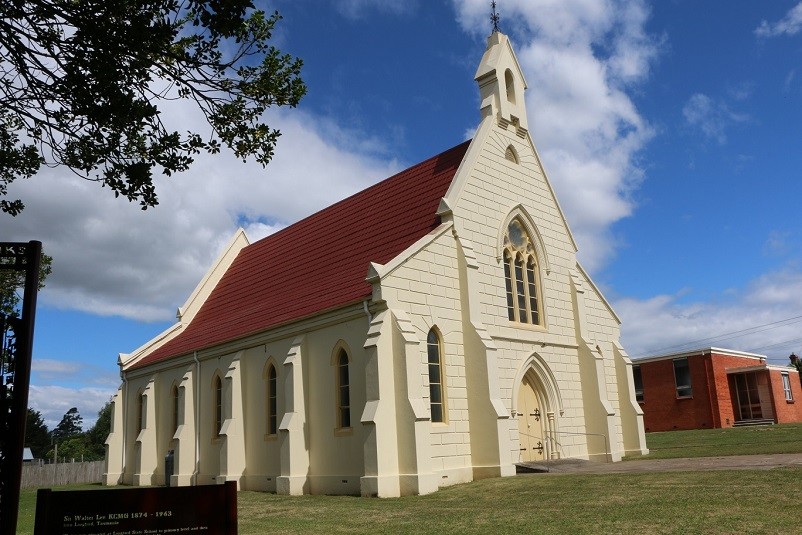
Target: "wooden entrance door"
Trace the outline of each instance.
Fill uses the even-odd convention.
[[[544,460],[545,440],[543,434],[543,415],[534,386],[528,378],[524,377],[518,396],[519,427],[520,447],[519,461],[526,462]]]

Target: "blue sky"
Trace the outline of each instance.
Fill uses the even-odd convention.
[[[528,82],[527,101],[530,130],[580,248],[580,259],[622,318],[622,341],[633,358],[689,345],[718,346],[767,354],[773,363],[784,364],[790,351],[802,351],[802,231],[799,213],[802,207],[802,1],[498,0],[502,31],[511,37]],[[272,110],[269,121],[283,131],[274,160],[267,168],[238,162],[229,155],[201,158],[190,173],[157,182],[161,206],[145,212],[62,170],[47,170],[12,189],[28,204],[23,216],[0,219],[3,241],[39,239],[54,258],[53,273],[39,299],[30,405],[44,414],[51,428],[70,407],[77,405],[88,425],[119,385],[117,354],[130,352],[172,323],[176,311],[239,225],[256,239],[467,138],[478,124],[478,90],[473,79],[489,30],[489,1],[276,0],[258,5],[285,15],[274,38],[280,49],[302,57],[309,93],[297,110]],[[165,120],[179,128],[204,128],[192,107],[176,102],[165,109]]]

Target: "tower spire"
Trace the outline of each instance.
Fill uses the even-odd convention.
[[[496,0],[491,1],[492,12],[490,17],[492,24],[492,33],[499,33],[499,25],[500,17],[496,10]]]

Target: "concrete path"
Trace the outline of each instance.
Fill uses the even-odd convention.
[[[650,459],[624,461],[613,463],[604,463],[575,459],[568,459],[549,462],[531,463],[525,464],[532,472],[518,474],[524,476],[574,474],[632,473],[645,472],[690,471],[729,470],[767,470],[778,467],[789,466],[802,467],[802,454],[774,454],[772,455],[750,455],[648,460]]]

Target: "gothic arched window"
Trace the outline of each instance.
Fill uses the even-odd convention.
[[[216,437],[220,436],[223,424],[223,401],[222,380],[219,375],[214,378],[214,404],[215,408],[214,417],[214,436]]]
[[[515,87],[515,83],[513,75],[511,70],[507,69],[505,72],[505,79],[506,93],[507,99],[510,103],[515,104],[516,102]]]
[[[337,394],[337,428],[347,428],[351,427],[350,394],[349,361],[349,356],[345,350],[341,348],[336,362]]]
[[[175,434],[178,428],[179,424],[179,390],[177,385],[173,385],[170,394],[171,398],[172,420],[172,433]]]
[[[270,362],[268,369],[267,376],[267,435],[275,435],[277,431],[277,374],[275,366]]]
[[[519,219],[515,218],[509,224],[504,237],[504,253],[503,253],[508,319],[512,321],[537,325],[542,325],[542,302],[540,290],[538,261],[533,243],[527,231]]]
[[[430,399],[431,422],[445,422],[446,409],[444,396],[442,355],[440,338],[435,328],[432,328],[429,332],[427,338],[427,345],[428,367]]]

